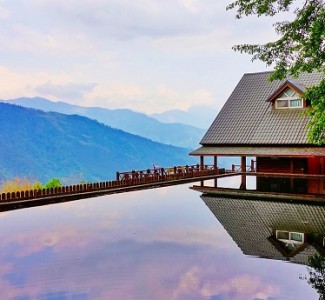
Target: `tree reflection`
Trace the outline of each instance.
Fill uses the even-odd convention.
[[[319,295],[319,299],[321,300],[325,300],[325,257],[321,255],[317,254],[308,257],[308,268],[307,268],[309,275],[309,277],[299,277],[302,279],[307,280],[308,284],[309,284],[316,290]]]

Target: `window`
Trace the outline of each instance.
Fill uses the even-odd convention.
[[[291,251],[292,250],[298,247],[304,243],[305,238],[304,233],[294,232],[285,231],[281,230],[276,230],[276,239],[283,243],[287,249]]]
[[[303,107],[303,103],[302,100],[299,95],[294,91],[289,88],[287,88],[275,101],[275,108],[278,109],[284,109],[301,108]]]

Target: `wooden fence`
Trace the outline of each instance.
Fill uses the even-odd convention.
[[[216,169],[210,166],[206,166],[203,168],[195,168],[192,166],[177,166],[179,167],[167,168],[157,168],[139,171],[123,172],[117,172],[117,178],[113,181],[109,181],[93,183],[79,184],[46,189],[33,190],[13,192],[4,193],[0,194],[0,203],[6,203],[20,202],[26,200],[55,198],[64,196],[79,195],[99,192],[103,192],[125,187],[136,186],[140,186],[146,184],[161,182],[174,181],[189,178],[199,178],[203,176],[216,175],[225,173],[225,169]]]
[[[252,160],[251,161],[250,165],[246,165],[246,170],[242,170],[242,169],[241,165],[233,164],[232,165],[232,169],[227,171],[232,173],[235,172],[256,172],[256,161]]]

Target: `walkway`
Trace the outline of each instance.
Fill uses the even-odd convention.
[[[43,205],[51,203],[55,203],[76,200],[103,195],[108,194],[119,193],[137,190],[167,186],[205,180],[220,177],[229,176],[224,169],[216,169],[211,166],[206,166],[202,169],[196,166],[180,166],[169,168],[156,168],[137,171],[123,172],[117,172],[116,176],[116,180],[112,181],[72,185],[55,188],[47,189],[24,191],[0,194],[0,211],[23,208],[23,207]]]

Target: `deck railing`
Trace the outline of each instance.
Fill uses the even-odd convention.
[[[252,160],[251,159],[251,163],[250,165],[246,165],[246,169],[243,171],[242,170],[242,169],[241,165],[236,164],[232,164],[232,166],[231,170],[227,171],[229,172],[256,172],[256,166],[255,168],[256,161]]]
[[[205,166],[201,168],[196,165],[194,166],[187,165],[185,166],[180,166],[169,168],[156,168],[144,170],[125,172],[117,172],[116,180],[110,181],[91,183],[78,184],[53,188],[47,189],[31,190],[14,192],[2,193],[0,195],[0,203],[12,202],[36,199],[58,198],[67,195],[90,194],[90,193],[110,191],[111,190],[126,187],[141,185],[158,182],[171,181],[212,175],[225,174],[225,169],[217,169],[212,166]]]

